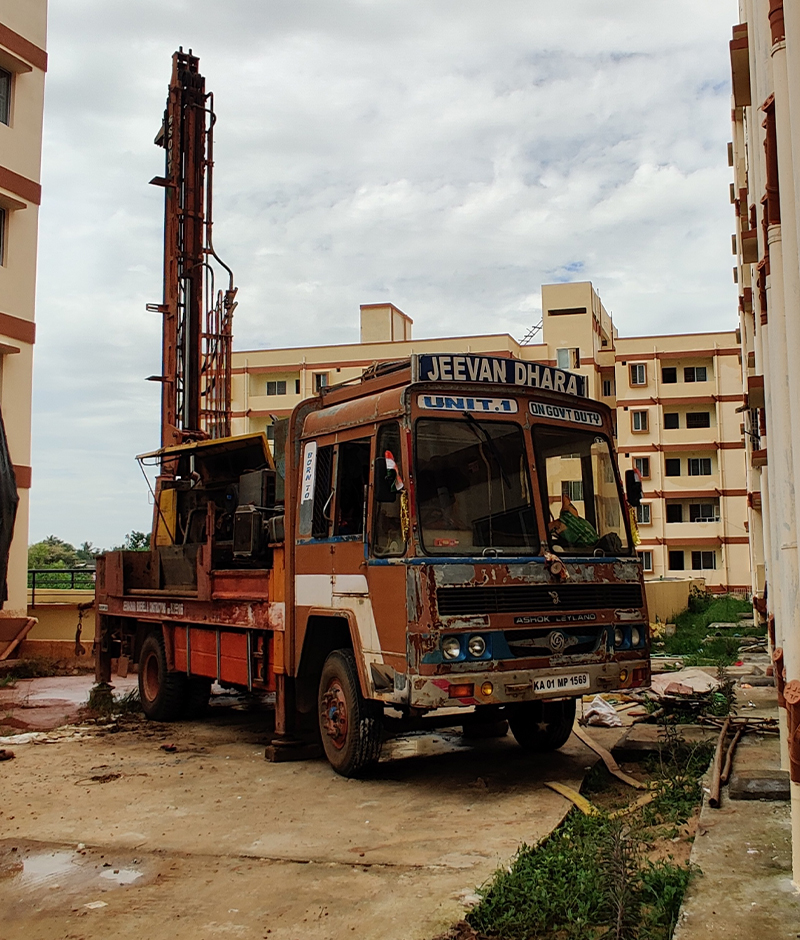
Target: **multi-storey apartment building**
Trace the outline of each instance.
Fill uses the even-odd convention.
[[[404,358],[413,353],[448,351],[478,352],[552,364],[587,376],[589,395],[617,410],[617,436],[622,470],[637,467],[643,476],[645,499],[639,513],[642,558],[648,578],[702,576],[713,590],[750,590],[744,453],[741,428],[742,382],[736,333],[620,338],[591,282],[543,286],[540,343],[524,345],[505,334],[413,340],[411,319],[390,303],[361,306],[361,342],[352,344],[234,352],[233,359],[234,432],[265,430],[271,438],[273,417],[287,416],[298,402],[326,385],[347,381],[375,362]]]
[[[758,605],[767,616],[778,659],[775,674],[788,685],[782,700],[793,715],[781,709],[783,766],[791,771],[793,878],[800,885],[800,733],[797,729],[800,680],[800,627],[798,620],[800,581],[797,539],[800,523],[800,376],[796,367],[800,352],[800,117],[800,5],[779,0],[739,0],[740,23],[734,26],[730,48],[733,92],[732,103],[733,140],[729,145],[729,162],[734,171],[730,194],[736,215],[734,278],[739,286],[740,332],[745,379],[746,466],[753,569],[763,573],[753,586],[763,594]]]
[[[9,595],[0,612],[0,617],[16,619],[27,615],[27,552],[29,499],[31,480],[31,402],[38,225],[38,211],[41,195],[40,177],[45,70],[47,66],[46,44],[47,0],[0,0],[0,403],[20,497],[9,561],[8,582]]]

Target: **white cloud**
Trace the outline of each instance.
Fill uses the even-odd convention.
[[[162,191],[145,183],[162,172],[163,153],[151,144],[161,120],[173,49],[193,47],[216,101],[215,246],[236,272],[240,302],[235,321],[236,348],[357,340],[358,304],[390,299],[414,318],[416,336],[507,330],[520,337],[539,316],[541,282],[591,278],[623,334],[732,328],[736,313],[729,246],[733,220],[728,200],[729,74],[727,42],[738,12],[734,0],[571,1],[557,4],[537,0],[289,0],[144,0],[118,5],[96,0],[51,0],[39,277],[31,538],[54,532],[72,541],[118,542],[126,531],[151,523],[146,488],[131,456],[158,443],[159,386],[141,380],[160,369],[160,323],[143,305],[160,299]]]

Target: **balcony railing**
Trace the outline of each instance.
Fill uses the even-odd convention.
[[[86,590],[93,591],[95,587],[95,567],[84,567],[80,568],[62,568],[28,569],[28,587],[31,591],[31,606],[35,606],[37,590]]]

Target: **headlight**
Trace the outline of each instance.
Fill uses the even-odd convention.
[[[474,635],[469,638],[468,645],[467,647],[470,655],[476,658],[480,657],[485,653],[486,647],[486,643],[483,637],[479,635]]]
[[[631,645],[634,647],[638,647],[641,642],[641,631],[639,627],[635,626],[631,628]]]
[[[445,638],[442,642],[442,653],[444,658],[450,660],[457,659],[460,655],[461,651],[461,647],[459,639],[453,635]]]
[[[625,634],[624,630],[620,627],[616,627],[614,633],[614,641],[615,647],[619,648],[624,644],[625,640]]]

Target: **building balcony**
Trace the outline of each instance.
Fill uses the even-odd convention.
[[[698,545],[706,545],[708,539],[720,539],[722,534],[722,524],[720,520],[714,521],[705,521],[674,523],[665,522],[663,532],[667,544],[674,543],[684,545],[689,545],[698,539]]]
[[[710,475],[692,476],[687,475],[662,477],[662,493],[665,498],[692,498],[697,494],[712,496],[718,495],[718,488],[720,484],[719,474],[715,472]]]

